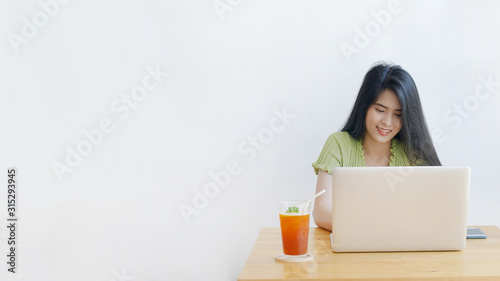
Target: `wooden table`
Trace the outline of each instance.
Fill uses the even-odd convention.
[[[275,255],[282,252],[280,227],[262,228],[249,257],[238,279],[239,281],[248,280],[352,280],[458,280],[500,280],[500,229],[495,226],[477,226],[488,235],[488,239],[468,239],[466,249],[462,251],[436,252],[401,252],[379,253],[338,253],[332,252],[330,244],[330,232],[319,228],[310,228],[309,247],[309,253],[314,254],[314,260],[302,263],[281,263],[274,260]]]

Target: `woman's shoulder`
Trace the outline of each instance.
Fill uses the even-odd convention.
[[[336,167],[351,166],[362,166],[357,162],[362,151],[360,142],[351,137],[350,133],[344,132],[336,132],[331,134],[330,134],[319,156],[317,161],[312,164],[317,175],[319,170],[323,170],[330,174],[332,173],[332,169]]]
[[[330,135],[327,140],[327,142],[335,142],[342,146],[349,145],[353,145],[356,141],[348,132],[342,131],[338,131],[340,132],[335,132]]]
[[[338,151],[338,152],[342,151],[345,153],[357,150],[358,147],[360,147],[359,141],[353,138],[348,132],[341,131],[339,132],[335,132],[330,135],[327,140],[325,144],[325,149],[332,151]]]

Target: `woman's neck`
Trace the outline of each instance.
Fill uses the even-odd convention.
[[[373,160],[369,162],[377,162],[377,163],[389,161],[387,160],[390,159],[391,151],[390,152],[391,145],[391,141],[384,143],[382,143],[375,141],[368,136],[365,135],[365,137],[363,137],[362,144],[365,156],[365,160],[367,158]]]

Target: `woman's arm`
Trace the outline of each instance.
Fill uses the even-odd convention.
[[[314,204],[313,215],[314,221],[316,225],[327,230],[331,231],[332,227],[332,175],[319,169],[316,188],[316,193],[324,189],[326,190],[326,193],[316,198]]]

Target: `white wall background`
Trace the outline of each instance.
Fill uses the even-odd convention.
[[[346,119],[365,73],[374,62],[384,60],[398,63],[411,73],[417,83],[430,130],[441,130],[436,147],[444,165],[469,165],[472,169],[469,224],[500,225],[499,125],[500,87],[499,1],[402,1],[386,26],[376,30],[373,14],[386,9],[389,1],[153,1],[69,1],[47,7],[51,14],[44,19],[45,12],[37,1],[5,1],[0,1],[0,51],[0,161],[3,173],[11,166],[18,167],[19,189],[18,274],[6,273],[7,229],[0,227],[0,280],[19,280],[236,280],[248,256],[261,226],[279,226],[276,205],[277,200],[307,198],[313,194],[316,178],[311,167],[329,134],[338,130]],[[208,173],[222,171],[230,161],[238,162],[240,173],[231,177],[229,185],[208,201],[208,205],[186,223],[179,210],[182,203],[192,207],[196,192],[213,181]],[[113,128],[71,172],[64,173],[60,182],[51,166],[55,161],[66,165],[67,147],[74,150],[86,140],[82,130],[95,130],[104,119],[109,119]],[[126,106],[120,99],[142,83],[149,67],[158,67],[169,75],[126,115],[111,106]],[[356,29],[374,28],[367,45],[348,58],[341,51],[341,43],[355,45]],[[275,111],[285,110],[295,117],[271,138],[266,133]],[[269,140],[253,157],[238,150],[253,147],[245,142],[261,133]],[[480,77],[495,81],[489,92],[483,87],[480,92],[489,96],[474,100],[475,89],[481,84]],[[6,224],[6,183],[0,191],[1,226]],[[219,16],[213,3],[232,7]],[[28,28],[34,17],[40,27]],[[468,108],[459,116],[457,106]]]

